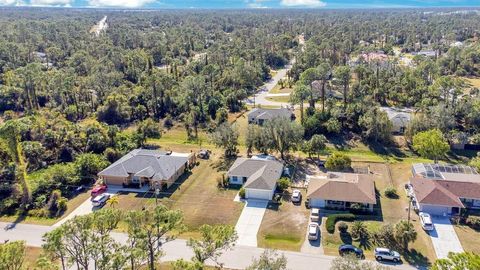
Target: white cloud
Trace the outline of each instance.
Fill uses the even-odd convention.
[[[322,0],[282,0],[280,3],[281,5],[289,7],[323,7],[327,4],[326,3],[321,1]]]
[[[73,0],[30,0],[30,5],[35,6],[71,6]]]
[[[245,2],[247,6],[247,7],[252,8],[266,8],[268,7],[262,4],[264,3],[261,3],[266,1],[264,0],[246,0]]]
[[[147,4],[154,2],[156,2],[156,0],[89,0],[89,5],[96,7],[117,7],[136,8],[141,7]]]
[[[18,1],[16,0],[0,0],[0,5],[12,5],[17,4]]]

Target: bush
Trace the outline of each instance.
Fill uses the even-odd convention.
[[[398,198],[397,190],[393,187],[387,187],[384,191],[384,195],[389,198],[394,199]]]
[[[245,199],[245,194],[246,196],[245,191],[245,190],[243,187],[239,190],[239,194],[240,198]]]
[[[335,229],[335,226],[336,222],[341,220],[344,221],[352,221],[355,219],[355,215],[350,213],[346,214],[333,214],[328,216],[326,222],[326,228],[329,233],[334,233]]]
[[[360,221],[354,221],[351,226],[350,228],[350,232],[353,239],[364,239],[368,237],[369,233],[367,228],[364,222]]]
[[[328,157],[325,163],[325,167],[329,170],[338,171],[342,171],[351,168],[351,160],[349,157],[342,153],[334,153]]]
[[[341,234],[342,233],[346,233],[348,230],[348,224],[344,222],[340,222],[338,226],[338,228]]]
[[[287,178],[283,177],[278,180],[278,185],[277,185],[279,190],[282,191],[286,190],[286,188],[287,190],[290,184],[290,180]]]
[[[228,187],[229,183],[228,177],[227,179],[223,173],[220,177],[219,175],[216,180],[217,180],[217,186],[220,188],[224,188]]]
[[[466,219],[465,223],[470,227],[476,230],[480,230],[480,217],[470,216]]]

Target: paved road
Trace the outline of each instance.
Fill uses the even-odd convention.
[[[253,200],[247,200],[247,201],[237,222],[235,229],[238,235],[237,245],[257,247],[257,234],[259,229],[269,201]]]
[[[42,235],[53,229],[53,227],[37,225],[21,224],[17,224],[14,228],[7,230],[3,229],[11,224],[0,222],[0,242],[21,240],[26,241],[27,245],[36,247],[40,247],[42,243]],[[314,254],[309,254],[297,252],[292,252],[286,251],[282,253],[286,256],[288,263],[288,268],[294,270],[311,270],[313,265],[317,270],[329,270],[332,260],[336,257]],[[220,259],[220,263],[224,263],[224,267],[232,269],[244,269],[251,264],[252,259],[259,257],[264,250],[260,248],[250,247],[238,245],[231,250],[224,253]],[[162,261],[173,261],[182,258],[188,260],[193,256],[193,252],[186,244],[186,240],[181,239],[177,239],[164,245],[165,256],[162,257]],[[119,242],[125,242],[127,238],[126,234],[118,233],[112,233],[112,237]],[[414,269],[416,268],[406,265],[394,265],[394,269]],[[213,265],[213,262],[207,262],[207,264]]]
[[[449,252],[460,253],[464,251],[462,246],[452,224],[451,223],[448,217],[436,217],[432,216],[432,220],[434,224],[435,229],[429,232],[430,237],[435,250],[436,255],[438,259],[447,258]]]

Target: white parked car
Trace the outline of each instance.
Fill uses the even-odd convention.
[[[420,212],[419,215],[422,227],[424,230],[429,231],[434,230],[434,226],[430,215],[428,213]]]
[[[316,241],[319,237],[319,227],[317,223],[310,223],[308,227],[308,240]]]
[[[92,201],[93,206],[96,207],[100,207],[104,206],[110,197],[110,195],[105,193],[100,195],[99,195],[95,197]]]
[[[297,189],[293,190],[291,197],[291,201],[294,203],[296,203],[301,202],[302,198],[302,194],[301,194],[300,190],[295,190]]]
[[[375,258],[378,261],[387,260],[395,262],[400,262],[401,258],[400,254],[396,251],[391,250],[387,248],[375,248],[374,252]]]
[[[310,220],[314,222],[318,222],[319,221],[320,211],[318,208],[313,208],[312,210],[311,208]]]

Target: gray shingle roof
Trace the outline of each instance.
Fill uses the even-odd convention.
[[[173,156],[167,155],[167,152],[156,150],[135,149],[118,160],[105,169],[98,173],[99,176],[106,176],[127,177],[131,174],[140,177],[147,177],[156,180],[168,179],[174,175],[180,167],[188,162],[188,157]]]
[[[228,172],[228,176],[234,176],[247,177],[247,180],[244,186],[245,188],[260,189],[271,190],[276,187],[277,180],[281,177],[283,169],[283,164],[275,160],[252,159],[244,158],[238,158],[231,167]]]
[[[267,120],[280,117],[291,118],[293,114],[289,109],[285,108],[274,109],[254,108],[248,114],[248,118],[262,119]]]

